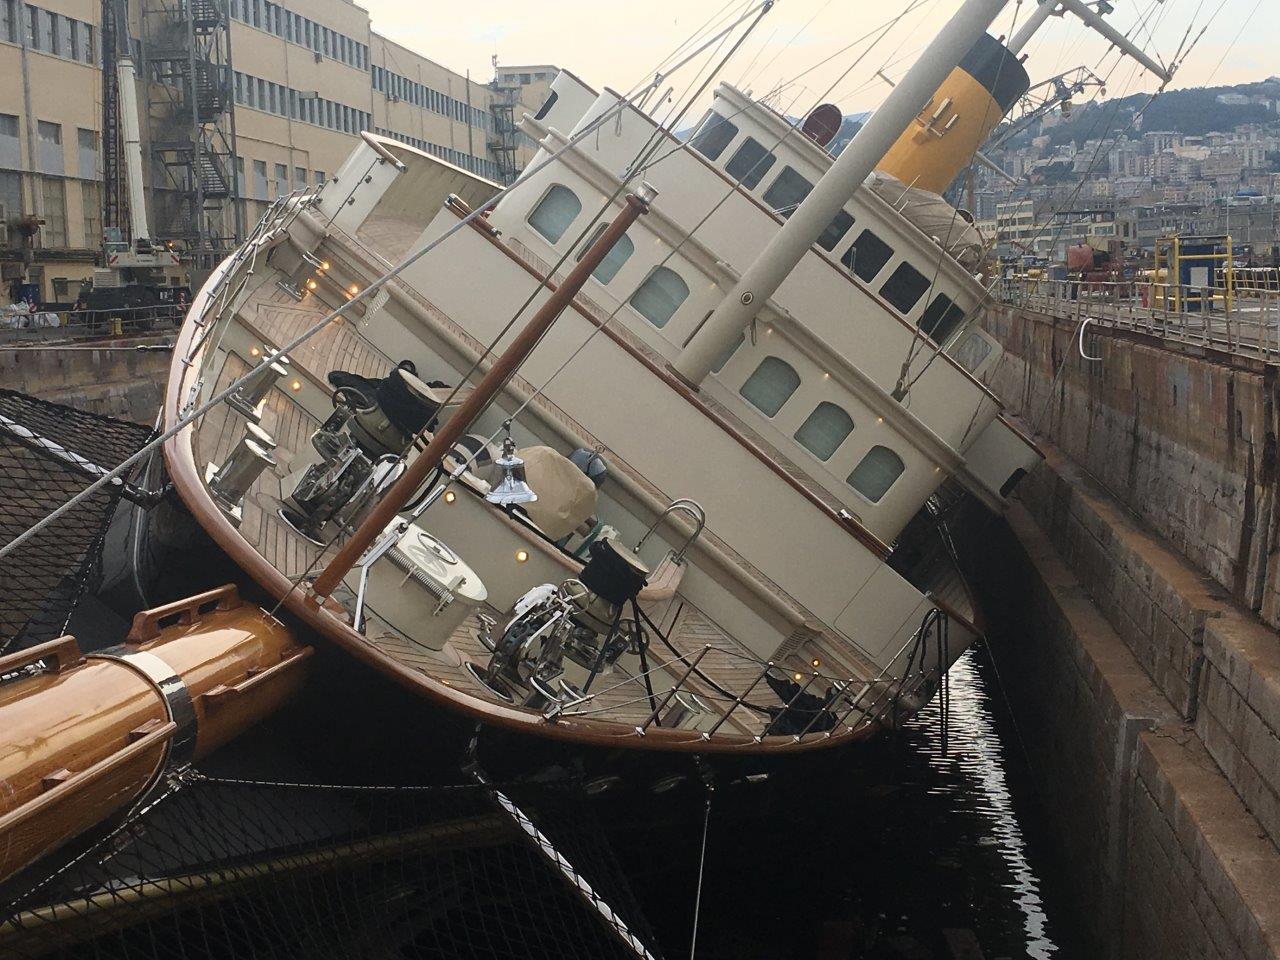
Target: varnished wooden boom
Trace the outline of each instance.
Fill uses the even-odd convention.
[[[206,755],[276,710],[300,685],[311,648],[297,644],[290,629],[261,609],[243,602],[232,585],[136,615],[126,644],[85,656],[70,636],[0,658],[0,706],[0,881],[142,798],[168,769]]]

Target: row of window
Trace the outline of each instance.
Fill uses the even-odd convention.
[[[424,109],[429,110],[486,131],[493,130],[492,118],[487,109],[478,108],[396,73],[375,65],[371,72],[373,89],[382,93],[390,99],[405,101]]]
[[[656,266],[629,298],[628,304],[658,329],[665,326],[690,293],[689,286],[677,272],[666,266]],[[767,356],[741,387],[739,393],[766,417],[775,418],[800,385],[800,376],[790,364],[777,356]],[[793,438],[820,460],[828,462],[855,427],[852,417],[836,404],[824,401],[818,405],[796,432]],[[552,244],[560,242],[583,209],[577,194],[564,185],[554,184],[528,217],[529,226]],[[845,480],[853,489],[873,503],[879,502],[905,468],[900,457],[885,446],[874,446],[862,459]],[[594,279],[608,285],[635,252],[634,242],[624,234],[593,272]],[[601,223],[580,248],[579,259],[591,248],[607,226]],[[741,337],[712,367],[718,373],[744,341]]]
[[[246,182],[244,157],[236,156],[235,163],[238,191],[241,197],[246,199],[267,200],[287,195],[293,189],[309,187],[306,168],[299,166],[293,167],[293,180],[291,188],[288,165],[278,163],[274,164],[274,177],[269,176],[267,161],[257,160],[252,161],[253,180]],[[325,172],[318,169],[314,171],[314,186],[320,187],[327,181]]]
[[[14,0],[0,0],[0,40],[16,43],[23,43],[34,50],[95,66],[99,61],[96,49],[96,32],[91,24]]]
[[[839,262],[866,283],[874,282],[894,256],[894,249],[870,229],[863,229],[841,257]],[[778,159],[754,137],[746,136],[724,165],[725,172],[748,191],[757,188]],[[904,316],[912,311],[933,285],[932,279],[904,260],[879,287],[880,295]],[[788,218],[813,189],[813,184],[790,165],[785,165],[763,193],[763,202],[784,218]],[[739,127],[713,110],[704,115],[689,144],[710,161],[718,161],[738,135]],[[964,322],[964,311],[944,294],[938,294],[928,304],[919,321],[919,328],[938,343],[945,343]],[[840,210],[818,239],[818,246],[832,253],[850,231],[856,219],[846,211]]]
[[[298,91],[273,82],[235,71],[234,90],[236,103],[281,116],[354,135],[372,128],[372,115],[368,112],[317,96],[313,93]]]
[[[266,0],[230,0],[231,15],[234,19],[304,47],[324,57],[337,60],[359,69],[369,69],[369,49],[367,45]]]
[[[800,375],[788,362],[776,356],[766,356],[739,389],[740,395],[770,419],[775,418],[802,383]],[[828,401],[821,401],[813,410],[793,435],[797,442],[821,461],[829,461],[856,426],[851,416],[842,407]],[[888,447],[876,444],[865,454],[845,479],[848,485],[872,503],[880,501],[905,469],[902,458]],[[720,363],[721,368],[727,360],[727,355]],[[741,339],[734,348],[741,346]]]
[[[376,132],[381,135],[390,137],[484,177],[491,179],[497,179],[499,175],[497,164],[490,160],[473,156],[461,151],[383,128],[377,128]]]
[[[33,240],[37,248],[63,249],[73,247],[94,249],[102,240],[100,183],[83,179],[76,188],[75,183],[58,176],[40,176],[30,181],[39,195],[41,216],[44,221]],[[28,189],[24,189],[24,175],[16,171],[0,170],[0,209],[6,222],[15,220],[32,211],[27,208]],[[80,190],[82,220],[78,237],[72,235],[67,207],[67,189]],[[4,238],[10,245],[14,244],[17,234],[10,232]]]

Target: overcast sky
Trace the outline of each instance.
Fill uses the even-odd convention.
[[[491,56],[506,64],[551,63],[571,70],[591,84],[625,91],[649,77],[660,61],[719,15],[749,9],[751,2],[727,7],[724,0],[651,0],[640,4],[618,0],[489,0],[476,4],[386,0],[359,0],[370,12],[375,30],[480,82],[492,78]],[[889,88],[874,76],[880,68],[896,80],[960,4],[960,0],[779,0],[719,76],[751,90],[758,96],[779,88],[777,103],[795,114],[811,108],[825,92],[847,112],[872,109]],[[1245,82],[1280,73],[1280,0],[1110,0],[1116,11],[1107,18],[1167,63],[1190,30],[1193,38],[1208,21],[1209,26],[1174,80],[1173,87]],[[1107,43],[1072,18],[1051,19],[1027,48],[1032,82],[1084,64],[1106,79],[1108,97],[1152,89],[1154,83],[1129,61],[1106,55]],[[1029,12],[1034,0],[1011,0],[990,32],[1007,35]],[[868,52],[866,41],[843,53],[839,51],[910,7],[910,11]],[[679,93],[695,80],[696,63],[671,79]],[[827,56],[832,62],[814,67]]]

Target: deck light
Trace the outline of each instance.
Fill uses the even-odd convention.
[[[322,261],[319,266],[319,270],[323,272],[330,270],[330,263],[327,261]]]
[[[349,292],[353,297],[359,293],[361,288],[356,284],[352,284],[349,288]]]
[[[261,355],[261,351],[259,347],[255,345],[250,348],[250,353],[251,357],[257,358]]]
[[[793,674],[793,680],[796,682],[800,682],[802,679],[802,674],[798,672]]]
[[[529,558],[528,550],[520,549],[515,552],[515,558],[518,563],[525,563]]]
[[[450,504],[456,501],[456,493],[451,490],[445,492],[443,496],[444,501]]]
[[[290,386],[292,391],[297,392],[302,389],[302,385],[301,381],[296,379],[291,382]]]
[[[318,285],[316,280],[313,278],[309,278],[306,283],[307,289],[312,291],[316,290]]]
[[[811,665],[814,669],[818,669],[821,665],[821,661],[816,658],[811,661]]]

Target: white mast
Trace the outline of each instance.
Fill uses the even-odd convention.
[[[675,372],[692,386],[700,384],[716,361],[738,337],[880,161],[1005,6],[1007,0],[966,0],[857,134],[773,238],[691,340],[673,365]]]

